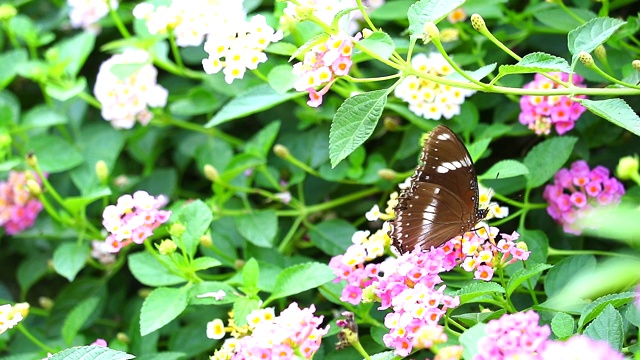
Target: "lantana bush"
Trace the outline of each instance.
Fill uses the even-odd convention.
[[[640,359],[640,116],[640,19],[629,1],[331,0],[148,0],[2,1],[0,16],[0,359],[290,359],[581,360]],[[440,124],[449,128],[469,152],[470,161],[448,132],[429,133]],[[460,232],[450,239],[436,239],[436,225]]]

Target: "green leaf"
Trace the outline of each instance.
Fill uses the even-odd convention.
[[[367,53],[374,53],[380,58],[384,59],[388,59],[396,48],[390,36],[386,33],[382,31],[374,32],[368,37],[358,42],[358,47],[361,47],[365,49]]]
[[[132,275],[141,283],[148,286],[156,287],[173,285],[187,282],[184,278],[173,273],[160,263],[151,253],[145,252],[138,252],[129,255],[127,263]]]
[[[281,123],[280,121],[273,121],[263,128],[258,132],[254,135],[251,138],[246,144],[244,150],[245,152],[260,156],[266,159],[274,143],[280,129]]]
[[[616,99],[598,100],[593,100],[583,99],[579,100],[582,105],[595,114],[629,131],[638,136],[640,136],[640,118],[628,104],[623,99],[615,98]]]
[[[497,64],[495,63],[491,63],[473,71],[464,71],[465,74],[475,80],[479,81],[491,73],[495,68]],[[444,77],[451,80],[465,82],[469,83],[469,80],[459,73],[454,72]]]
[[[256,292],[257,294],[259,276],[260,274],[260,270],[258,262],[254,258],[250,258],[245,264],[242,269],[242,275],[243,283],[245,288],[245,292]]]
[[[194,285],[190,290],[189,295],[189,305],[217,305],[233,303],[241,298],[237,293],[237,290],[232,286],[225,283],[212,281],[206,281]],[[220,290],[224,291],[226,294],[220,301],[211,296],[203,297],[198,296],[209,293],[215,293]]]
[[[33,151],[38,159],[38,163],[42,171],[49,173],[56,173],[68,170],[82,163],[83,157],[75,147],[59,137],[50,135],[41,135],[30,139],[27,147],[28,151]]]
[[[575,326],[573,317],[568,314],[562,312],[558,312],[553,318],[551,322],[551,329],[554,334],[560,339],[564,339],[569,337],[574,334],[574,330]]]
[[[583,24],[583,21],[576,19],[571,16],[567,16],[567,11],[571,11],[572,12],[585,21],[595,18],[596,14],[587,9],[572,7],[568,7],[568,10],[563,9],[560,7],[551,5],[549,8],[533,11],[533,16],[543,24],[555,29],[560,30],[564,33],[568,32]]]
[[[595,49],[598,46],[603,43],[620,27],[627,22],[618,19],[603,17],[598,17],[569,32],[568,37],[568,47],[571,54],[575,56],[582,51],[589,53]]]
[[[628,307],[627,305],[627,309],[625,312],[625,319],[635,326],[640,328],[640,307],[639,307],[632,303]]]
[[[222,265],[220,261],[214,258],[210,257],[201,257],[194,259],[194,260],[191,265],[194,270],[199,271],[204,270],[215,267]]]
[[[53,261],[53,265],[56,272],[70,281],[73,281],[78,273],[83,267],[89,255],[89,248],[84,244],[79,244],[75,243],[65,243],[60,245],[54,252]]]
[[[48,256],[41,254],[37,254],[31,256],[20,262],[17,271],[16,277],[22,292],[26,294],[30,287],[43,277],[49,271],[48,262]]]
[[[583,334],[595,340],[603,340],[608,342],[614,350],[620,351],[622,348],[624,337],[623,320],[621,314],[609,303],[598,316],[584,330]]]
[[[519,286],[528,279],[552,267],[552,265],[546,264],[539,264],[529,264],[529,267],[518,270],[509,280],[507,284],[506,293],[509,298],[516,289]]]
[[[478,352],[478,344],[479,340],[487,335],[485,331],[486,324],[480,323],[470,328],[462,333],[459,338],[460,343],[463,347],[463,359],[472,359]]]
[[[474,281],[455,292],[455,295],[459,296],[461,304],[468,303],[475,299],[484,295],[503,294],[505,293],[505,289],[497,283],[493,282],[484,282]]]
[[[140,334],[144,336],[153,332],[161,328],[173,320],[181,314],[186,307],[188,302],[187,297],[187,290],[184,288],[166,288],[163,287],[153,290],[145,300],[141,308],[140,317]]]
[[[481,323],[485,323],[491,320],[499,318],[507,312],[503,309],[496,311],[488,311],[488,309],[484,309],[482,312],[476,313],[468,313],[457,315],[452,315],[452,319],[453,318],[461,322],[464,326],[471,327],[477,324]]]
[[[201,238],[210,228],[213,216],[209,207],[203,201],[199,199],[189,203],[183,208],[181,210],[178,216],[178,222],[185,226],[186,230],[183,234],[181,238],[184,245],[184,251],[191,256],[193,256],[197,250]]]
[[[92,313],[96,310],[100,301],[100,298],[93,296],[83,300],[72,309],[62,325],[61,333],[67,345],[71,345],[72,341],[89,318]]]
[[[17,49],[13,50],[5,51],[0,55],[0,90],[4,89],[8,85],[11,83],[17,74],[18,66],[28,60],[28,55],[26,49]]]
[[[263,157],[252,154],[242,153],[235,156],[231,159],[225,168],[221,176],[222,181],[226,182],[230,182],[236,177],[241,174],[246,170],[252,168],[265,164],[265,160]]]
[[[201,87],[198,87],[188,92],[186,96],[171,102],[169,109],[173,114],[184,116],[190,116],[206,114],[210,113],[215,110],[221,105],[220,98],[209,91]]]
[[[513,65],[501,65],[499,68],[499,72],[496,78],[497,79],[503,76],[512,74],[537,73],[556,72],[556,71],[568,73],[572,72],[570,65],[565,59],[542,52],[535,52],[526,55],[517,63]]]
[[[275,239],[278,228],[278,217],[274,209],[266,209],[264,210],[256,210],[248,214],[237,216],[234,220],[238,231],[246,240],[259,247],[272,247],[275,243]]]
[[[278,94],[272,87],[267,84],[262,84],[251,88],[238,95],[222,107],[216,114],[204,127],[211,127],[258,112],[275,107],[277,105],[287,101],[304,95],[304,92],[294,92],[282,94]]]
[[[86,78],[80,76],[79,78],[72,80],[65,81],[60,83],[47,82],[45,85],[45,91],[48,95],[57,100],[62,101],[66,101],[76,96],[81,93],[86,89],[87,85]]]
[[[117,351],[106,347],[96,346],[82,346],[78,347],[73,347],[56,353],[50,358],[47,360],[82,360],[86,359],[103,360],[124,360],[137,358],[136,356],[128,354],[122,351]]]
[[[136,73],[149,63],[145,61],[142,62],[132,63],[115,64],[110,67],[110,72],[120,80],[124,81],[136,74]]]
[[[401,20],[405,21],[409,7],[416,2],[413,0],[397,0],[393,1],[389,1],[385,2],[378,8],[372,11],[369,15],[372,20],[384,21],[395,20]]]
[[[351,238],[357,229],[349,222],[342,219],[329,219],[318,224],[309,229],[309,233],[310,239],[313,244],[325,253],[332,256],[343,254],[351,244]]]
[[[546,275],[544,282],[544,290],[548,297],[552,297],[559,294],[564,287],[578,274],[585,272],[590,272],[594,270],[596,265],[595,257],[591,255],[574,255],[566,258],[557,263]]]
[[[503,160],[496,163],[488,170],[483,174],[477,177],[480,179],[489,179],[487,180],[501,179],[514,177],[522,175],[526,175],[529,173],[529,169],[525,165],[518,161],[514,160]]]
[[[87,31],[83,31],[74,36],[61,41],[53,47],[47,52],[47,59],[58,63],[65,64],[64,70],[65,74],[73,78],[77,75],[94,48],[96,36],[90,32]]]
[[[296,77],[292,75],[293,67],[289,64],[284,64],[273,67],[270,71],[267,76],[267,80],[269,85],[280,95],[285,94],[289,90],[293,88],[296,81]]]
[[[239,300],[233,303],[234,318],[238,326],[242,326],[247,324],[247,316],[253,311],[259,309],[262,302],[260,299],[254,298],[240,298]]]
[[[525,156],[524,161],[525,166],[529,169],[529,174],[526,176],[528,181],[527,187],[534,188],[543,184],[555,174],[569,158],[576,142],[578,138],[567,136],[554,138],[548,139],[537,145]]]
[[[482,155],[487,149],[492,139],[488,138],[483,138],[485,139],[478,139],[468,146],[467,148],[473,160],[475,161],[481,157]]]
[[[589,322],[601,314],[608,305],[617,308],[634,300],[635,296],[635,292],[624,292],[622,293],[616,293],[603,296],[595,300],[591,303],[583,310],[578,322],[578,328],[581,329]]]
[[[378,90],[369,92],[358,94],[345,100],[336,113],[332,122],[329,138],[329,154],[332,167],[334,167],[368,139],[373,132],[381,115],[387,100],[388,90]]]
[[[23,127],[26,129],[41,128],[45,128],[57,125],[67,124],[68,120],[65,115],[43,104],[34,107],[26,113],[24,115],[22,121]]]
[[[420,0],[411,6],[408,11],[407,16],[410,24],[409,29],[412,38],[420,37],[424,32],[424,27],[426,22],[430,22],[437,23],[451,12],[462,5],[466,0]]]
[[[300,293],[320,286],[335,279],[333,271],[326,264],[318,263],[304,263],[289,267],[282,271],[277,278],[274,288],[269,300],[273,300]]]

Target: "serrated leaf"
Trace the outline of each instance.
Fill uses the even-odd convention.
[[[609,303],[598,316],[584,330],[583,334],[595,340],[603,340],[608,342],[614,350],[620,351],[622,348],[624,337],[623,320],[621,314]]]
[[[130,271],[136,279],[144,285],[156,287],[174,285],[186,282],[186,279],[170,271],[150,253],[146,252],[138,252],[129,255],[127,263]]]
[[[54,354],[47,360],[85,360],[89,359],[94,360],[122,360],[133,359],[136,357],[124,352],[111,349],[106,347],[96,346],[82,346],[78,347],[73,347]]]
[[[497,64],[495,63],[491,63],[480,68],[472,71],[463,71],[466,75],[477,81],[479,81],[488,75],[496,68]],[[468,82],[470,81],[459,73],[454,72],[444,77],[453,81]]]
[[[278,276],[272,293],[269,299],[273,300],[300,293],[320,286],[335,279],[334,273],[327,265],[320,263],[304,263],[289,267],[282,271]]]
[[[419,37],[424,33],[424,26],[426,22],[432,22],[437,23],[451,12],[462,5],[466,0],[421,0],[412,5],[409,9],[407,15],[410,24],[409,29],[412,38]]]
[[[150,293],[143,303],[140,314],[140,334],[144,336],[152,332],[161,328],[173,320],[181,314],[188,304],[187,293],[186,288],[157,288]]]
[[[582,51],[589,53],[595,49],[598,46],[603,43],[620,27],[627,22],[618,19],[603,17],[598,17],[575,29],[569,32],[568,37],[568,47],[571,54],[576,55]]]
[[[478,352],[478,344],[479,340],[487,335],[485,331],[486,324],[480,323],[470,328],[462,333],[462,334],[459,338],[460,343],[463,347],[463,359],[472,359]]]
[[[208,128],[236,119],[250,115],[263,110],[272,108],[277,105],[297,97],[303,96],[305,92],[290,92],[283,94],[278,94],[272,87],[267,84],[262,84],[251,88],[239,94],[221,108],[209,122],[204,126]]]
[[[628,307],[627,305],[627,309],[625,312],[625,319],[635,326],[640,328],[640,307],[639,307],[632,303]]]
[[[554,296],[560,293],[561,291],[576,275],[586,271],[589,272],[595,269],[596,263],[595,257],[591,255],[577,255],[568,257],[555,264],[553,268],[547,273],[544,282],[544,290],[548,297]]]
[[[628,104],[623,99],[615,98],[616,99],[598,100],[591,100],[585,99],[579,100],[582,105],[595,114],[629,131],[638,136],[640,136],[640,118]]]
[[[551,322],[551,329],[554,334],[560,339],[564,339],[574,334],[574,328],[575,326],[573,317],[568,314],[562,312],[558,312],[553,318]]]
[[[529,267],[518,270],[509,280],[507,284],[506,293],[508,297],[516,290],[518,286],[528,279],[552,267],[552,265],[546,264],[539,264],[529,264]]]
[[[241,298],[233,304],[234,317],[235,321],[238,326],[244,326],[247,322],[247,316],[253,311],[259,309],[262,302],[260,299],[252,298]]]
[[[501,65],[499,68],[499,73],[496,79],[511,74],[536,73],[557,72],[563,72],[568,73],[572,72],[570,65],[565,59],[542,52],[536,52],[525,55],[518,63],[511,65]]]
[[[525,156],[524,161],[525,166],[529,169],[529,174],[526,176],[528,181],[527,187],[534,188],[543,184],[553,176],[564,164],[569,158],[576,142],[578,138],[567,136],[548,139],[537,145]]]
[[[234,220],[238,231],[246,240],[259,247],[273,247],[278,228],[278,218],[274,209],[267,209],[265,210],[257,210],[245,215],[236,216]]]
[[[578,322],[578,328],[582,329],[584,325],[598,316],[608,306],[612,306],[615,308],[619,307],[635,299],[635,292],[625,292],[623,293],[616,293],[603,296],[595,300],[591,303],[583,310]]]
[[[471,300],[486,294],[498,294],[505,293],[505,289],[497,283],[491,282],[473,282],[455,292],[455,295],[459,296],[461,304],[467,303]]]
[[[457,315],[452,315],[452,319],[453,318],[461,322],[465,326],[470,327],[480,323],[485,323],[491,320],[499,318],[506,313],[506,309],[501,309],[497,311],[486,311],[486,308],[483,312],[477,313],[468,313]]]
[[[361,47],[367,50],[366,53],[374,53],[379,57],[383,59],[388,59],[395,49],[395,46],[392,39],[387,33],[380,31],[376,31],[366,38],[358,42],[358,47]]]
[[[209,230],[213,217],[211,210],[203,201],[198,199],[185,205],[185,207],[180,210],[178,217],[178,222],[185,226],[185,232],[182,234],[181,239],[178,243],[183,248],[182,250],[191,256],[195,255],[201,237]]]
[[[244,286],[246,290],[244,291],[253,291],[257,289],[258,279],[259,281],[260,270],[258,262],[254,258],[250,258],[244,265],[242,269],[242,277]]]
[[[71,344],[73,339],[78,333],[87,320],[97,307],[100,301],[98,297],[93,296],[83,300],[76,305],[69,313],[62,326],[61,333],[67,345]]]
[[[82,269],[89,255],[89,249],[85,244],[70,243],[66,243],[61,245],[55,250],[53,258],[53,265],[56,272],[71,281],[73,281],[78,272]]]
[[[350,240],[352,236],[357,229],[349,222],[342,219],[329,219],[311,227],[309,231],[310,242],[327,254],[333,256],[344,253],[351,243]]]
[[[369,92],[358,94],[345,100],[336,113],[333,119],[330,131],[329,142],[329,154],[332,167],[334,167],[368,139],[373,132],[381,115],[387,100],[388,90],[377,90]]]
[[[529,174],[529,169],[525,165],[518,161],[514,160],[502,160],[495,164],[488,170],[483,174],[477,177],[480,179],[485,179],[489,180],[509,178]]]

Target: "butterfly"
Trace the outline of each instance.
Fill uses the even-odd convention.
[[[418,166],[412,176],[410,185],[400,192],[398,203],[394,209],[396,217],[391,223],[389,234],[396,249],[401,254],[412,251],[417,245],[424,250],[439,246],[452,238],[474,229],[475,225],[486,217],[489,209],[479,209],[479,199],[477,175],[470,154],[460,139],[446,126],[440,125],[434,128],[425,142]]]

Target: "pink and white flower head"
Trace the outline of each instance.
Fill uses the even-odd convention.
[[[544,360],[579,360],[583,359],[596,360],[622,360],[626,358],[620,353],[611,348],[607,341],[599,340],[594,340],[584,335],[578,334],[570,338],[566,341],[548,341],[544,350],[540,355],[539,359]]]
[[[525,95],[520,100],[521,112],[519,116],[520,123],[527,126],[538,135],[548,135],[553,127],[555,127],[556,132],[561,135],[571,130],[580,116],[586,109],[579,103],[572,101],[568,97],[555,95],[550,96],[532,95]],[[523,89],[549,90],[563,87],[540,74],[536,74],[533,81],[525,85]],[[578,87],[585,87],[584,80],[581,76],[574,74],[572,80],[574,85]],[[566,83],[569,79],[569,75],[565,73],[550,73]],[[585,98],[585,95],[577,95],[576,98]]]
[[[409,104],[409,110],[418,115],[427,119],[438,120],[442,118],[449,119],[456,115],[460,114],[460,105],[465,101],[466,97],[471,96],[475,91],[456,88],[412,75],[405,78],[394,90],[394,95]],[[416,54],[412,59],[412,67],[417,70],[426,74],[443,77],[452,73],[453,69],[442,55],[436,52],[428,54]]]
[[[489,321],[485,329],[487,335],[479,340],[478,345],[478,352],[473,358],[473,360],[506,359],[540,359],[539,354],[545,350],[548,338],[551,332],[548,325],[538,326],[539,316],[535,311],[530,311],[504,315],[499,319]]]
[[[356,34],[353,38],[345,33],[341,33],[336,35],[332,35],[325,41],[319,43],[314,46],[305,54],[302,62],[294,64],[293,68],[293,72],[298,78],[293,87],[298,91],[305,91],[309,93],[309,100],[307,104],[312,107],[317,107],[321,105],[323,97],[328,91],[337,78],[348,74],[353,63],[351,58],[354,50],[354,42],[359,41],[362,34]],[[315,89],[322,86],[320,90]]]
[[[28,177],[26,172],[10,171],[7,181],[0,182],[0,226],[4,227],[7,234],[14,235],[23,231],[33,226],[39,213],[43,208],[42,204],[37,198],[33,197],[27,188],[27,184]],[[41,180],[35,175],[34,179],[41,185]]]
[[[150,3],[140,3],[134,9],[133,14],[136,18],[145,20],[149,34],[165,34],[170,30],[172,31],[178,46],[183,47],[200,45],[208,34],[231,28],[237,28],[238,24],[245,21],[246,15],[242,7],[242,1],[200,0],[173,0],[170,5],[155,6]]]
[[[146,126],[153,116],[148,107],[162,107],[166,105],[168,93],[165,88],[157,84],[157,70],[150,62],[149,56],[144,50],[128,49],[122,53],[114,55],[109,59],[101,64],[94,89],[95,97],[101,102],[103,118],[111,123],[114,128],[128,129],[133,127],[137,121]],[[123,77],[113,72],[113,67],[119,65],[129,65],[139,67],[136,71]]]
[[[571,165],[570,169],[564,168],[559,170],[554,177],[554,183],[546,186],[543,195],[544,199],[548,202],[547,212],[556,222],[562,225],[565,232],[575,234],[580,234],[582,230],[574,226],[575,221],[586,212],[595,207],[619,203],[625,192],[624,186],[615,177],[611,176],[607,168],[600,166],[590,169],[586,161],[578,160]]]
[[[124,195],[119,198],[116,205],[110,205],[106,207],[103,213],[103,225],[110,234],[105,241],[105,247],[108,252],[113,253],[119,252],[121,248],[133,242],[141,245],[149,236],[153,235],[153,231],[162,224],[168,221],[172,211],[158,210],[167,203],[167,198],[162,195],[154,197],[143,191],[137,191],[132,195]]]
[[[267,56],[264,52],[268,45],[282,39],[283,35],[281,31],[276,31],[268,25],[265,17],[261,15],[256,15],[248,20],[241,20],[222,26],[218,26],[215,31],[208,33],[203,49],[209,54],[208,58],[202,60],[204,71],[208,74],[218,73],[222,70],[225,75],[225,81],[230,84],[234,79],[242,79],[247,69],[252,70],[257,69],[258,65],[267,61]]]
[[[80,28],[93,33],[98,33],[100,30],[100,26],[96,23],[109,13],[109,5],[114,9],[117,9],[119,4],[118,0],[67,0],[67,3],[71,9],[69,15],[72,28]]]
[[[322,337],[328,333],[329,327],[321,328],[323,316],[314,316],[315,308],[312,304],[309,308],[299,308],[298,303],[292,303],[289,307],[281,312],[279,316],[274,317],[273,309],[264,309],[253,312],[246,318],[250,325],[251,333],[247,336],[226,340],[221,349],[215,352],[211,359],[291,359],[296,358],[307,359],[311,359],[320,346]]]

